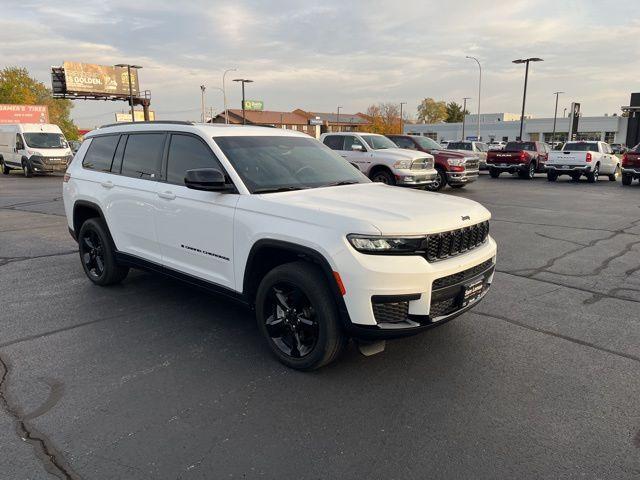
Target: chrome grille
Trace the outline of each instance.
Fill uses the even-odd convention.
[[[478,224],[447,232],[429,235],[424,241],[424,255],[427,260],[431,262],[444,259],[464,253],[480,246],[486,241],[489,233],[489,222],[485,221]]]
[[[411,165],[411,170],[412,170],[432,169],[434,167],[434,163],[433,159],[427,158],[420,158],[415,160],[414,160]]]
[[[465,168],[468,170],[477,170],[479,167],[479,162],[477,158],[467,158],[465,162]]]

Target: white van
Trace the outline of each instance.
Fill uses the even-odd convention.
[[[13,169],[21,169],[26,177],[30,177],[35,173],[64,172],[73,157],[70,147],[58,125],[48,124],[7,124],[0,126],[0,167],[6,176]]]

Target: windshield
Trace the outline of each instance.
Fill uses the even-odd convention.
[[[371,182],[360,171],[337,154],[314,139],[308,138],[277,136],[225,136],[213,138],[250,191],[255,194],[264,191],[293,190],[343,184]]]
[[[59,133],[32,132],[23,134],[27,146],[34,148],[67,148],[67,143],[63,135]]]
[[[360,135],[365,141],[372,149],[377,150],[392,148],[398,148],[396,144],[394,144],[391,140],[386,137],[378,135]]]
[[[563,146],[563,151],[585,151],[598,152],[598,143],[574,142],[568,142]]]
[[[535,144],[534,142],[508,142],[506,145],[504,150],[509,151],[518,151],[522,150],[531,151],[536,151]]]
[[[472,150],[472,144],[469,142],[451,142],[447,145],[447,149],[454,150]]]
[[[441,150],[442,146],[432,139],[427,137],[414,137],[414,138],[421,147],[425,149],[432,150]]]

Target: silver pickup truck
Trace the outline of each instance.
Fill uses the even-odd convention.
[[[608,143],[600,141],[573,141],[565,143],[561,151],[552,151],[549,155],[546,165],[547,171],[547,179],[555,182],[560,175],[568,175],[575,181],[579,180],[581,176],[585,175],[588,181],[592,183],[597,181],[599,177],[603,175],[608,177],[610,181],[616,181],[620,176],[621,172],[620,159],[613,153]]]

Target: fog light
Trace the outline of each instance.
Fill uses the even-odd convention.
[[[414,177],[412,176],[407,176],[403,178],[405,179],[404,180],[408,182],[414,181]]]

